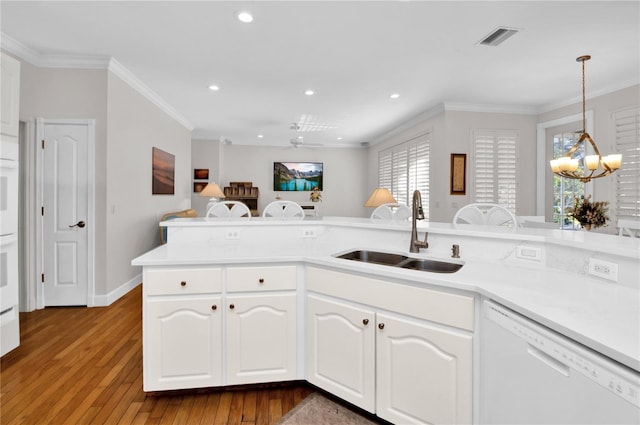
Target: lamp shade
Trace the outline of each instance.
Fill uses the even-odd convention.
[[[211,198],[225,198],[224,194],[220,188],[216,183],[208,183],[206,187],[199,193],[199,197],[200,196]]]
[[[370,196],[364,205],[366,207],[377,207],[383,204],[390,203],[397,203],[396,199],[392,195],[388,189],[384,188],[376,188]]]

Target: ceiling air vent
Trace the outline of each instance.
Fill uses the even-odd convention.
[[[492,46],[497,46],[518,32],[518,30],[516,29],[504,27],[499,27],[493,31],[479,42],[478,43],[479,45]]]

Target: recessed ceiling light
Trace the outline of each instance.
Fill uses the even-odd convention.
[[[309,89],[305,91],[305,95],[309,96],[314,95],[314,91]]]
[[[342,137],[337,137],[337,140],[342,140]]]
[[[391,100],[392,99],[396,99],[400,97],[401,96],[397,93],[394,93],[390,95]]]
[[[219,90],[219,86],[215,85],[211,85],[210,84],[209,89],[213,91],[217,91]]]
[[[249,23],[253,21],[253,16],[248,12],[244,11],[237,13],[237,19],[244,23]]]
[[[258,138],[262,138],[265,137],[261,134],[258,134],[257,136]]]

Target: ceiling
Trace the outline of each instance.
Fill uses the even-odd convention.
[[[433,110],[451,109],[537,113],[580,100],[581,95],[580,55],[589,54],[593,57],[586,64],[587,97],[638,84],[640,72],[640,1],[277,1],[184,1],[40,2],[3,0],[0,5],[3,48],[7,48],[6,40],[14,40],[40,58],[88,56],[114,58],[182,117],[182,122],[193,129],[193,138],[226,140],[245,145],[288,145],[296,133],[290,126],[299,122],[303,143],[330,146],[359,146],[363,143],[375,144],[384,134]],[[498,47],[481,46],[476,43],[500,26],[521,30]],[[251,11],[255,21],[247,24],[236,20],[237,11]],[[220,87],[218,91],[207,89],[212,83]],[[304,95],[307,88],[316,92],[313,96]],[[391,99],[392,92],[401,96]]]

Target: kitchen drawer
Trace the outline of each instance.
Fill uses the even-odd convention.
[[[159,269],[145,270],[144,280],[145,292],[148,295],[176,295],[185,294],[216,293],[221,292],[222,284],[222,272],[220,268],[177,268],[175,269]]]
[[[275,266],[271,267],[231,267],[227,269],[227,291],[232,292],[263,291],[292,290],[296,289],[297,275],[296,266]]]

